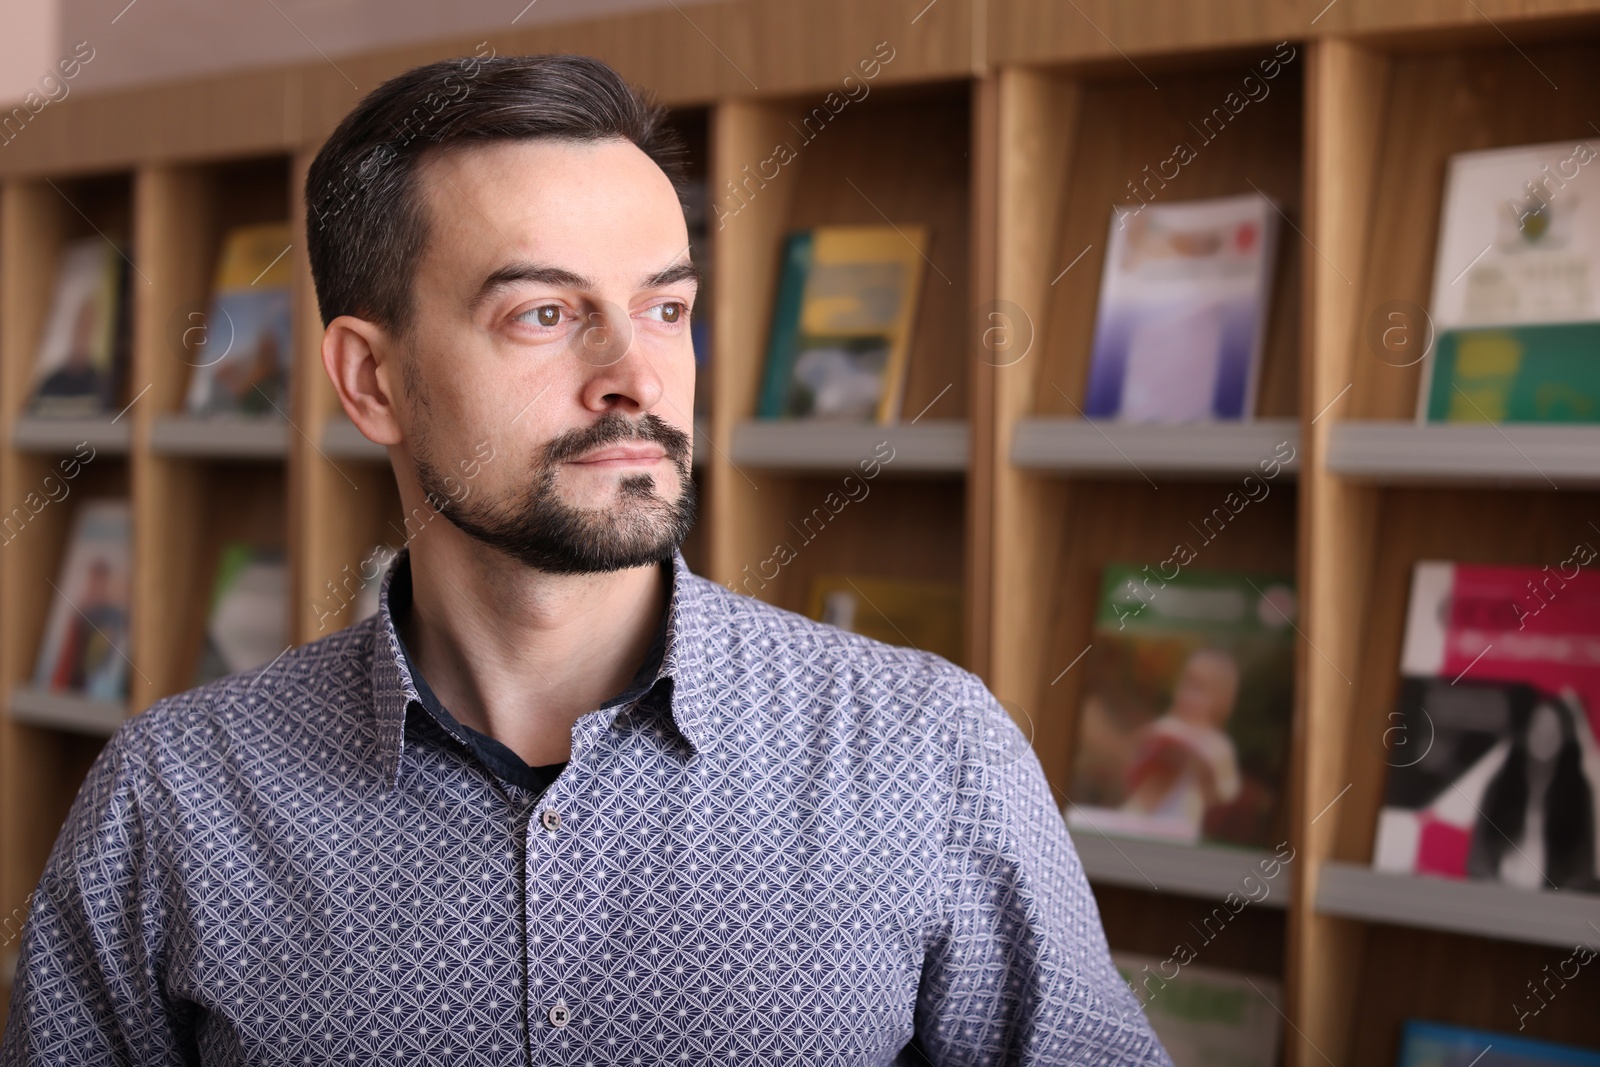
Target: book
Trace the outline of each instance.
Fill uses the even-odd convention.
[[[107,238],[95,236],[69,242],[63,250],[51,304],[37,352],[35,378],[29,409],[32,414],[47,417],[89,417],[113,410],[120,392],[127,365],[126,262],[116,246]]]
[[[1278,212],[1272,201],[1258,193],[1142,207],[1131,214],[1113,211],[1099,293],[1084,416],[1138,423],[1178,423],[1249,419],[1254,413],[1275,260]]]
[[[1130,984],[1148,1020],[1175,1067],[1276,1067],[1282,1038],[1282,986],[1276,979],[1260,975],[1247,975],[1189,963],[1180,967],[1179,961],[1115,950],[1110,955],[1122,978]]]
[[[932,581],[917,581],[856,576],[820,576],[811,582],[808,614],[813,619],[887,643],[913,647],[935,653],[959,665],[963,658],[962,590],[958,584]]]
[[[690,331],[696,370],[693,409],[695,418],[709,418],[711,401],[711,326],[713,311],[711,244],[708,224],[710,215],[707,182],[702,178],[695,178],[686,182],[683,199],[685,218],[689,241],[689,257],[702,271],[703,283],[696,296],[690,320]]]
[[[1600,1051],[1586,1050],[1574,1046],[1419,1020],[1411,1019],[1403,1023],[1398,1067],[1600,1067]]]
[[[1422,422],[1600,422],[1600,368],[1593,356],[1600,340],[1600,167],[1592,165],[1600,142],[1566,141],[1455,154],[1448,162],[1429,312],[1435,336],[1433,350],[1424,363],[1416,417]]]
[[[1285,837],[1284,808],[1293,694],[1296,599],[1292,578],[1270,574],[1185,569],[1164,580],[1151,565],[1111,564],[1104,568],[1091,643],[1085,654],[1084,679],[1064,817],[1075,828],[1189,844],[1206,843],[1268,848]]]
[[[899,418],[912,328],[922,285],[929,232],[926,226],[907,223],[890,226],[825,226],[791,234],[786,241],[757,416],[873,420],[886,424]]]
[[[1597,837],[1600,820],[1600,752],[1595,741],[1600,703],[1600,575],[1577,567],[1540,568],[1422,561],[1414,567],[1401,656],[1399,696],[1390,717],[1388,771],[1377,827],[1373,866],[1394,873],[1494,880],[1529,889],[1600,890]]]
[[[268,664],[287,648],[288,564],[282,550],[261,548],[245,542],[230,542],[222,547],[212,587],[201,655],[195,678],[196,685]]]
[[[292,240],[288,222],[235,227],[226,233],[214,278],[212,296],[203,334],[192,350],[193,369],[186,398],[186,409],[193,415],[240,415],[281,417],[288,407],[288,375],[292,341],[290,319],[291,259],[286,255]]]
[[[131,509],[126,499],[98,498],[83,501],[74,515],[72,531],[60,571],[35,670],[35,686],[107,701],[124,701],[130,664],[128,642]]]

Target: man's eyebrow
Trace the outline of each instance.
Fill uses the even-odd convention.
[[[595,286],[592,280],[564,268],[528,262],[519,262],[506,265],[489,274],[468,302],[468,309],[474,314],[497,292],[519,282],[532,282],[579,290],[592,290]]]
[[[530,262],[519,262],[504,266],[488,275],[468,303],[469,310],[475,313],[497,292],[517,283],[528,282],[539,283],[570,289],[591,291],[597,287],[591,279],[564,268]],[[644,279],[644,288],[658,288],[684,281],[693,281],[698,289],[703,283],[703,273],[697,265],[689,261],[681,261],[665,268]]]
[[[699,267],[690,260],[675,263],[647,278],[643,288],[658,288],[684,281],[693,281],[698,289],[703,283],[703,276]]]

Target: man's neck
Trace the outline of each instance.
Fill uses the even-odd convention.
[[[649,653],[667,605],[667,577],[659,564],[600,574],[552,574],[527,567],[451,528],[440,528],[414,540],[410,553],[413,605],[397,622],[413,662],[446,708],[459,721],[502,742],[531,765],[548,765],[569,759],[572,724],[629,685]]]

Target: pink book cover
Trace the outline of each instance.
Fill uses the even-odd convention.
[[[1581,567],[1596,555],[1585,544],[1568,561],[1543,567],[1418,562],[1414,570],[1401,662],[1402,692],[1388,722],[1388,775],[1374,853],[1374,867],[1390,872],[1494,880],[1531,889],[1598,890],[1600,756],[1595,739],[1600,726],[1600,576]]]

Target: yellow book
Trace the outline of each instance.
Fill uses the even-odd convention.
[[[884,642],[933,652],[959,665],[963,658],[962,589],[956,583],[846,576],[821,576],[811,581],[809,613],[811,618]]]
[[[288,379],[292,338],[290,320],[292,266],[290,226],[286,221],[237,227],[226,232],[214,277],[210,312],[185,335],[196,342],[189,350],[189,360],[194,367],[186,402],[189,412],[198,415],[244,415],[278,417],[288,408]]]
[[[800,417],[896,421],[899,416],[913,325],[924,273],[929,237],[927,226],[907,223],[881,226],[823,226],[791,235],[786,250],[759,409],[761,418]]]

